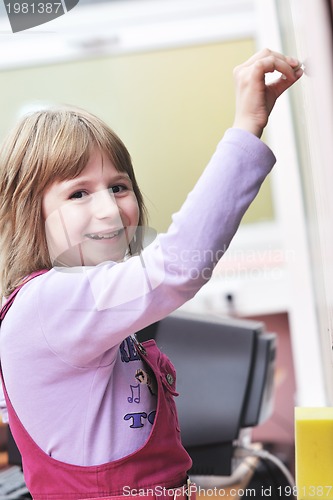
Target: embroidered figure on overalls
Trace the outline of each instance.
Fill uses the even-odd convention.
[[[136,372],[135,377],[139,382],[141,384],[146,384],[151,394],[155,396],[157,395],[157,386],[155,378],[148,373],[144,370],[139,368]]]

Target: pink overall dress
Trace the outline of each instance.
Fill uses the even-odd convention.
[[[144,446],[133,453],[115,461],[94,466],[78,466],[56,460],[43,451],[32,439],[20,421],[9,399],[3,379],[2,381],[8,412],[11,431],[22,456],[23,471],[27,486],[34,500],[70,500],[106,498],[123,495],[124,500],[139,491],[156,492],[155,497],[173,498],[165,491],[185,485],[187,478],[187,472],[191,466],[191,459],[183,447],[181,442],[174,397],[177,393],[175,391],[175,371],[170,361],[157,347],[154,340],[149,340],[136,346],[142,359],[153,371],[156,377],[158,388],[158,398],[156,414],[150,435]],[[12,303],[19,289],[16,289],[5,304],[0,313],[0,320],[2,320]],[[176,495],[177,500],[190,496],[187,489],[185,494]],[[30,279],[42,272],[31,274]],[[143,497],[147,500],[153,495]]]

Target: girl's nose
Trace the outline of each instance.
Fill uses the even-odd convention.
[[[118,218],[121,222],[120,212],[114,195],[112,190],[105,189],[95,192],[93,195],[93,212],[95,217],[101,219],[107,218],[111,218],[114,220]]]

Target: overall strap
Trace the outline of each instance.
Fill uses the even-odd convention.
[[[48,270],[46,269],[42,269],[44,270],[36,271],[27,276],[22,282],[10,295],[3,306],[0,310],[0,323],[1,323],[12,304],[17,294],[24,285],[32,279],[38,276],[47,272]]]

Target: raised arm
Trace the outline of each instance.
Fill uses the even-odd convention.
[[[173,216],[173,220],[167,232],[158,236],[141,254],[121,263],[109,262],[89,268],[70,270],[52,270],[41,278],[44,283],[37,300],[42,328],[49,346],[64,359],[79,366],[85,365],[119,343],[128,335],[164,317],[190,299],[210,278],[216,264],[228,247],[244,214],[256,195],[263,181],[275,163],[275,158],[272,152],[259,138],[277,97],[301,76],[301,70],[293,70],[298,66],[298,62],[280,55],[264,51],[256,55],[235,70],[237,93],[237,108],[234,126],[227,131],[208,165],[178,213]],[[265,82],[265,74],[276,69],[286,76],[268,85]],[[62,309],[62,314],[47,314],[48,303],[54,304],[55,311]],[[71,324],[72,331],[70,337],[63,325]],[[35,294],[31,284],[31,294]]]

